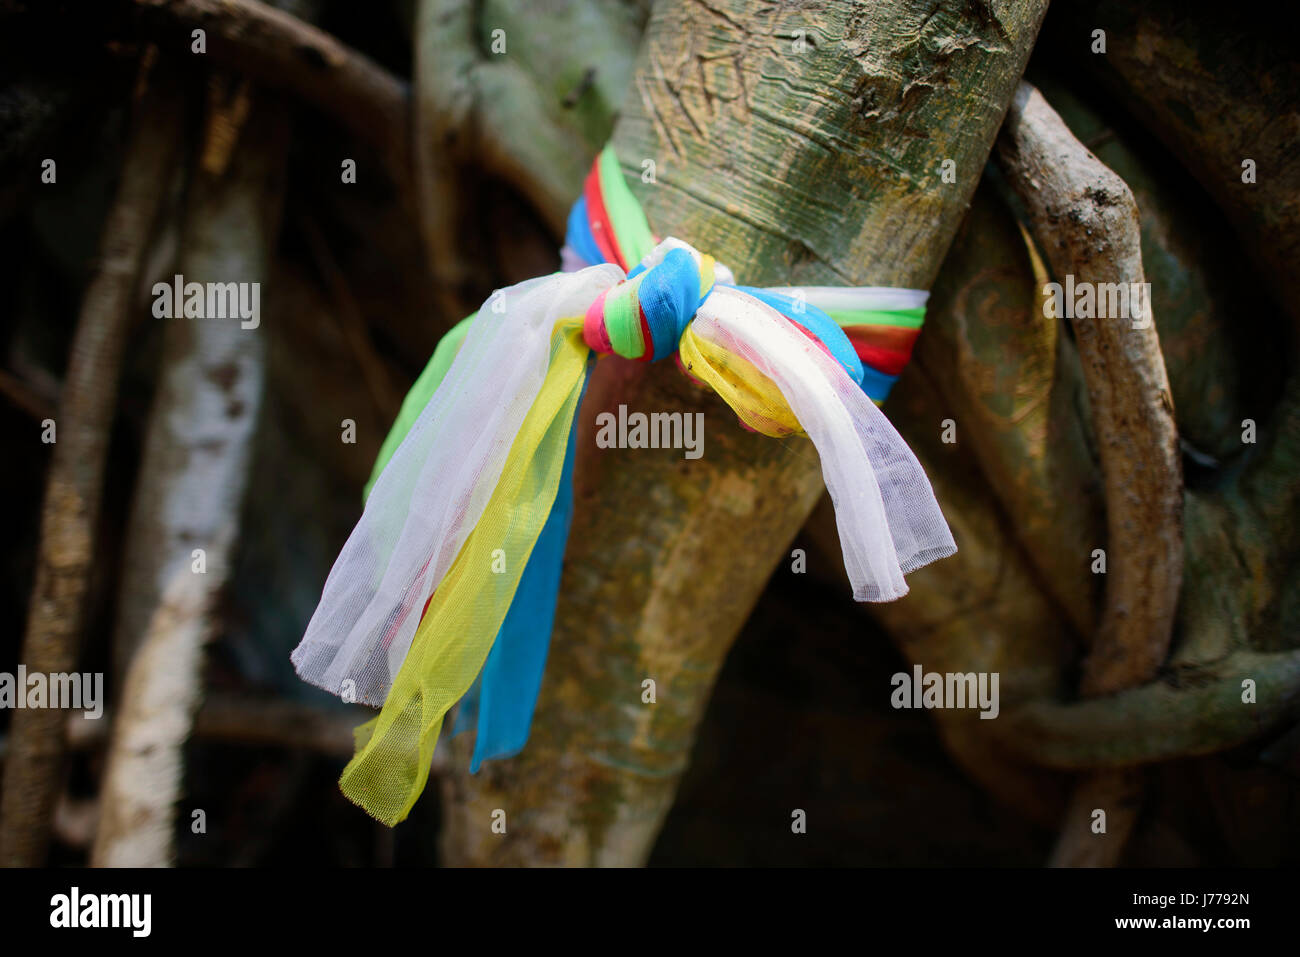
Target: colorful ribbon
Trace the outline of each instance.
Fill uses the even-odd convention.
[[[817,448],[837,518],[846,566],[857,601],[887,601],[906,594],[905,574],[956,549],[920,464],[877,408],[908,358],[923,316],[926,294],[917,290],[820,287],[768,289],[736,286],[728,269],[678,239],[656,242],[610,148],[596,159],[571,215],[562,256],[566,271],[503,289],[446,336],[408,396],[375,464],[363,513],[326,581],[320,603],[292,660],[302,678],[348,699],[382,706],[379,716],[357,730],[357,752],[341,777],[343,793],[390,826],[405,818],[423,788],[445,714],[460,701],[455,730],[477,729],[471,766],[519,752],[527,740],[547,656],[573,502],[574,421],[595,352],[648,362],[673,356],[685,373],[719,393],[746,427],[772,436],[806,434]]]

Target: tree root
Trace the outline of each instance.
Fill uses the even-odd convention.
[[[1171,642],[1183,568],[1181,461],[1167,377],[1147,294],[1127,315],[1108,315],[1101,302],[1101,290],[1115,284],[1130,290],[1145,285],[1136,203],[1128,186],[1081,145],[1036,89],[1023,82],[1009,110],[997,152],[1002,165],[1026,208],[1033,231],[1067,298],[1071,287],[1090,285],[1097,295],[1094,318],[1075,319],[1073,326],[1087,384],[1106,493],[1107,527],[1107,586],[1103,616],[1084,665],[1083,695],[1105,695],[1148,682],[1164,662]],[[1071,805],[1072,814],[1053,855],[1053,862],[1116,863],[1130,823],[1127,799],[1121,809],[1125,819],[1119,832],[1103,843],[1076,818],[1091,803],[1120,794],[1131,797],[1141,791],[1140,781],[1117,771],[1084,782]]]

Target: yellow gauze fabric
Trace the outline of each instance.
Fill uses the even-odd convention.
[[[680,340],[679,353],[682,364],[688,373],[711,387],[736,413],[742,422],[755,431],[775,437],[804,433],[783,395],[774,382],[746,360],[699,336],[688,326]]]
[[[553,334],[550,364],[540,392],[513,443],[499,481],[480,520],[436,590],[379,715],[356,730],[356,753],[343,772],[340,785],[346,796],[389,827],[405,819],[425,785],[432,756],[446,712],[467,692],[486,660],[556,496],[589,353],[577,318],[558,321]]]

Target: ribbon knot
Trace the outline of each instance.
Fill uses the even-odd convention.
[[[698,309],[712,291],[720,273],[724,281],[731,279],[729,271],[685,242],[670,238],[661,243],[619,283],[599,295],[586,311],[583,326],[584,342],[595,352],[645,361],[658,361],[675,354],[685,330]]]
[[[757,288],[737,285],[729,270],[679,239],[656,241],[609,148],[599,156],[570,218],[562,259],[567,271],[519,283],[447,334],[409,396],[378,460],[365,510],[331,570],[304,639],[291,657],[302,678],[352,700],[384,704],[378,716],[356,732],[357,752],[340,779],[344,794],[390,826],[403,819],[424,787],[445,714],[459,700],[457,727],[477,729],[472,770],[485,759],[511,756],[525,745],[542,680],[574,499],[575,422],[596,351],[648,362],[676,355],[683,372],[717,392],[747,428],[773,436],[806,435],[816,449],[835,510],[845,564],[857,601],[888,601],[907,593],[904,575],[957,548],[919,463],[877,406],[906,360],[924,313],[924,291],[859,287]]]

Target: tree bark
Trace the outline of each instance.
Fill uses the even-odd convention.
[[[1072,322],[1087,384],[1106,491],[1107,513],[1107,582],[1105,610],[1085,666],[1083,687],[1085,694],[1107,694],[1149,681],[1165,658],[1171,639],[1183,567],[1181,462],[1168,382],[1150,301],[1140,317],[1102,315],[1099,297],[1097,315]],[[1015,98],[999,148],[999,159],[1028,211],[1030,221],[1058,282],[1065,284],[1068,274],[1079,284],[1132,286],[1144,283],[1136,202],[1125,183],[1084,148],[1033,86],[1023,83]]]
[[[1164,662],[1171,642],[1183,567],[1181,462],[1170,390],[1149,298],[1126,315],[1112,315],[1102,307],[1100,289],[1105,283],[1134,289],[1144,282],[1136,201],[1125,183],[1085,149],[1034,87],[1021,83],[999,142],[999,160],[1028,211],[1029,221],[1058,282],[1070,289],[1069,279],[1098,288],[1095,313],[1072,321],[1085,374],[1106,491],[1108,568],[1105,607],[1085,665],[1081,691],[1086,696],[1106,695],[1147,683]],[[1117,863],[1141,804],[1142,784],[1139,772],[1109,771],[1087,776],[1077,789],[1051,860],[1057,866],[1092,866]],[[1094,831],[1093,816],[1100,810],[1109,818],[1101,831]]]
[[[174,806],[180,795],[183,766],[180,749],[190,734],[201,696],[203,649],[212,629],[211,612],[217,595],[228,578],[263,389],[265,349],[260,327],[244,329],[242,319],[169,319],[163,337],[164,366],[151,420],[130,527],[115,650],[126,675],[101,791],[101,817],[92,857],[95,866],[163,866],[173,862]],[[269,96],[256,105],[229,168],[218,176],[200,172],[192,186],[179,269],[186,281],[265,284],[278,227],[288,135],[287,113]],[[202,550],[203,567],[195,569],[195,550]],[[210,132],[218,123],[209,116]]]
[[[511,184],[529,202],[557,237],[563,234],[569,205],[579,192],[591,157],[608,138],[619,96],[626,90],[644,20],[640,4],[595,4],[582,0],[552,0],[541,18],[529,6],[480,0],[420,0],[416,20],[415,53],[415,176],[420,222],[445,321],[454,323],[478,306],[489,284],[489,270],[473,262],[473,247],[465,241],[482,218],[482,211],[465,208],[465,181],[471,168]]]
[[[780,442],[742,431],[721,401],[697,390],[666,363],[651,367],[610,358],[597,366],[580,417],[577,500],[552,648],[531,739],[523,754],[468,776],[465,743],[453,741],[453,771],[445,777],[445,855],[450,864],[642,864],[675,794],[717,671],[758,594],[823,490],[816,451],[803,439]],[[733,268],[740,281],[761,284],[870,284],[928,288],[966,208],[1047,6],[1039,1],[1005,9],[943,1],[936,9],[908,1],[755,9],[737,1],[709,4],[670,0],[656,6],[613,143],[657,234],[683,237]],[[635,454],[594,448],[594,415],[623,403],[632,409],[706,414],[707,453],[692,463],[669,451]],[[507,812],[506,835],[491,830],[495,808]],[[654,680],[656,703],[642,703],[646,679]],[[955,163],[956,182],[943,182],[944,159]],[[645,159],[654,161],[654,182],[642,182]]]

